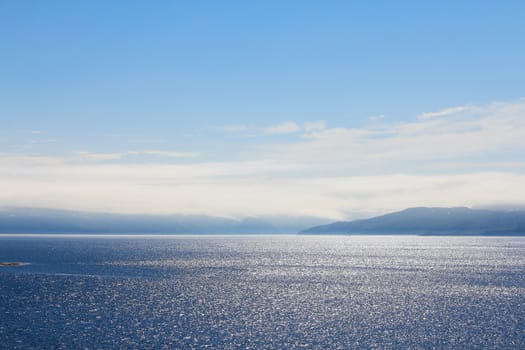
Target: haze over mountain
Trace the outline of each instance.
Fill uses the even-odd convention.
[[[525,211],[511,211],[477,210],[464,207],[446,208],[432,208],[418,207],[363,220],[335,222],[330,224],[313,227],[302,231],[305,234],[408,234],[431,235],[525,235]]]
[[[299,232],[303,234],[408,234],[431,235],[525,235],[525,210],[498,210],[470,209],[465,207],[445,208],[433,208],[417,207],[367,219],[331,223],[328,219],[309,217],[272,216],[258,217],[249,217],[238,219],[200,215],[144,215],[101,213],[35,208],[14,208],[0,209],[0,233],[28,233],[39,234],[52,233],[143,234],[289,234]]]
[[[295,233],[305,228],[329,222],[329,220],[311,217],[289,217],[285,216],[251,217],[240,219],[223,218],[200,215],[142,215],[99,213],[48,209],[26,208],[0,209],[0,233],[105,233],[128,234],[258,234]]]

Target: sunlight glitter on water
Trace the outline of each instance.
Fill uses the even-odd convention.
[[[27,260],[31,265],[0,270],[0,338],[7,348],[20,349],[40,347],[65,349],[74,348],[242,348],[273,349],[326,348],[337,349],[360,348],[485,348],[518,349],[525,347],[525,238],[502,238],[387,236],[359,237],[249,236],[150,238],[143,237],[120,238],[80,237],[73,239],[60,237],[0,238],[0,260]]]

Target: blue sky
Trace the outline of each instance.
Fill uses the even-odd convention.
[[[39,206],[122,212],[181,212],[231,216],[272,214],[307,215],[342,218],[386,211],[414,205],[484,205],[521,202],[516,186],[524,189],[522,155],[524,147],[525,27],[525,3],[521,1],[443,1],[432,3],[417,1],[120,1],[0,1],[0,153],[3,163],[0,183],[13,190],[0,195],[0,206]],[[130,182],[113,193],[116,177]],[[461,184],[448,191],[435,189],[442,185]]]

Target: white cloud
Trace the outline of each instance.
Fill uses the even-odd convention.
[[[192,158],[178,164],[178,157],[196,157],[198,153],[150,150],[129,151],[120,153],[99,153],[81,152],[75,157],[55,157],[0,154],[0,206],[36,206],[85,210],[136,213],[178,213],[232,216],[269,215],[308,215],[345,219],[350,212],[367,212],[377,214],[414,206],[478,206],[525,202],[525,164],[522,157],[525,152],[525,100],[511,103],[494,103],[484,106],[472,106],[467,109],[454,108],[434,113],[434,117],[418,118],[408,121],[357,128],[326,128],[323,123],[302,127],[308,136],[295,143],[259,145],[258,151],[247,152],[249,156],[232,155],[233,161],[202,162],[201,158]],[[148,163],[112,161],[134,155],[148,156]],[[302,130],[296,123],[276,125],[273,130]],[[176,157],[167,164],[156,157]],[[265,143],[271,138],[261,138]]]
[[[300,199],[296,196],[285,198],[289,192],[279,193],[279,174],[300,169],[301,165],[287,164],[280,164],[268,161],[210,163],[202,163],[186,165],[162,164],[133,164],[77,163],[63,159],[57,159],[51,163],[47,158],[35,157],[23,158],[0,156],[0,187],[5,188],[0,194],[0,206],[37,206],[86,210],[138,213],[184,213],[239,216],[269,212],[275,214],[282,208],[286,214],[297,210],[286,210],[278,203],[285,203],[292,207],[297,204]],[[311,197],[305,194],[302,199]]]
[[[264,131],[265,134],[284,134],[293,133],[297,132],[301,130],[300,126],[297,123],[289,121],[291,122],[286,122],[265,128]]]
[[[53,164],[45,160],[37,165],[14,159],[5,161],[2,157],[0,171],[0,205],[32,206],[129,213],[176,213],[230,216],[277,215],[307,215],[343,219],[351,212],[367,211],[377,214],[412,206],[454,206],[463,205],[474,206],[503,203],[521,203],[525,197],[525,175],[506,172],[482,172],[453,175],[433,175],[399,174],[368,176],[288,176],[306,170],[300,165],[287,165],[267,161],[230,163],[204,163],[188,165],[136,164],[113,164],[99,163],[77,164],[57,161]]]
[[[480,107],[470,107],[468,114],[464,108],[461,116],[451,113],[441,113],[441,118],[419,119],[413,121],[378,125],[368,128],[330,128],[310,133],[307,139],[296,143],[280,145],[269,145],[265,147],[266,157],[288,160],[326,163],[358,165],[362,171],[378,165],[389,166],[407,166],[413,169],[417,168],[420,162],[438,162],[461,158],[497,156],[503,157],[510,151],[525,151],[525,100],[514,103],[495,103]],[[460,110],[460,108],[452,108],[448,110]]]

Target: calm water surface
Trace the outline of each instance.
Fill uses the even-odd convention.
[[[0,349],[129,349],[136,348],[173,349],[386,349],[525,349],[525,238],[492,238],[387,236],[348,237],[281,236],[133,237],[0,237],[0,261],[22,261],[30,264],[19,267],[0,267]]]

